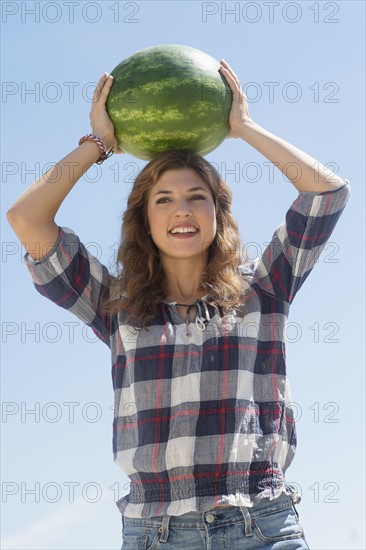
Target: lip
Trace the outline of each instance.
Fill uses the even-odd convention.
[[[188,239],[193,238],[198,235],[198,232],[194,233],[190,233],[189,232],[185,233],[179,233],[173,234],[169,233],[169,236],[176,239]]]

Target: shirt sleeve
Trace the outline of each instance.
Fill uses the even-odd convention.
[[[271,241],[264,251],[262,257],[252,266],[253,274],[252,286],[257,283],[264,292],[272,295],[281,300],[291,303],[304,282],[312,270],[334,229],[340,216],[348,201],[350,193],[350,185],[347,179],[344,184],[336,189],[319,193],[307,192],[301,192],[288,210],[283,223],[276,229]]]
[[[57,240],[51,250],[41,260],[33,260],[28,251],[24,256],[24,261],[36,289],[41,294],[59,306],[69,311],[90,327],[100,340],[110,346],[110,316],[103,313],[101,306],[101,300],[109,290],[109,273],[107,268],[95,257],[89,253],[84,245],[73,231],[66,227],[59,227],[59,234]]]

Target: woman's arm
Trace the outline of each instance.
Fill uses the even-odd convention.
[[[299,192],[321,192],[335,189],[344,184],[344,180],[325,167],[318,161],[296,147],[264,129],[251,119],[246,96],[241,90],[240,83],[234,72],[226,62],[222,59],[220,70],[230,86],[234,96],[230,116],[230,129],[228,137],[241,138],[261,153],[277,167],[282,171],[285,176],[289,179]]]
[[[38,260],[46,254],[57,240],[59,229],[54,220],[56,214],[65,198],[77,182],[93,163],[97,161],[100,155],[98,146],[93,142],[85,141],[44,174],[23,193],[10,208],[7,213],[7,218],[14,231],[34,260]],[[106,112],[105,104],[113,79],[105,74],[100,80],[94,93],[90,119],[93,132],[104,140],[107,149],[114,147],[115,152],[121,153],[115,138],[113,125]]]
[[[34,260],[39,260],[50,250],[57,239],[59,232],[59,228],[54,219],[63,201],[80,178],[99,157],[99,147],[90,141],[86,141],[61,160],[24,191],[7,212],[7,219],[17,236]]]

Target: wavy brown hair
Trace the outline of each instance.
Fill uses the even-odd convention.
[[[158,304],[166,299],[166,278],[161,264],[159,250],[148,233],[149,227],[147,213],[147,204],[150,191],[163,173],[172,169],[192,168],[209,187],[215,203],[217,227],[216,235],[207,252],[207,262],[201,277],[201,289],[209,292],[209,303],[227,309],[238,307],[243,300],[243,282],[237,266],[241,265],[239,229],[231,212],[232,192],[213,165],[198,154],[190,151],[170,150],[158,155],[145,166],[136,177],[128,199],[121,230],[121,239],[116,258],[117,276],[110,275],[110,292],[103,302],[104,312],[112,314],[122,310],[126,310],[130,321],[143,327],[156,315]]]

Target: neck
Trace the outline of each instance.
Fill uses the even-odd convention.
[[[192,262],[192,259],[173,259],[173,261],[164,261],[164,268],[167,285],[166,296],[165,300],[171,302],[175,302],[187,304],[192,304],[199,298],[203,297],[206,293],[201,286],[201,278],[203,265],[199,262]]]

